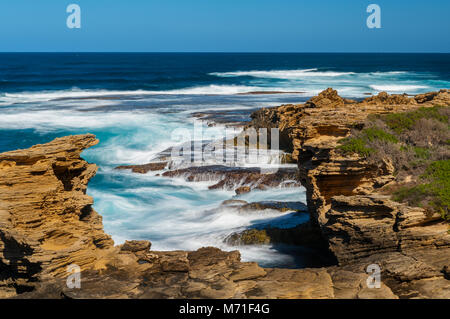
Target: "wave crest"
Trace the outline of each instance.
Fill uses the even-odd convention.
[[[429,88],[428,86],[422,85],[398,85],[388,84],[386,85],[370,85],[369,87],[376,91],[397,92],[413,92],[416,90]]]
[[[317,67],[311,69],[285,70],[280,70],[260,71],[256,70],[250,71],[221,72],[214,72],[208,74],[220,77],[238,77],[247,76],[261,78],[291,79],[301,79],[307,77],[337,77],[339,76],[357,74],[353,72],[346,72],[324,71],[318,71]]]

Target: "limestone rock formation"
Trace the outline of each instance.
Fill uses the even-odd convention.
[[[438,217],[428,216],[423,209],[416,207],[410,207],[403,204],[391,201],[388,196],[372,194],[370,195],[334,196],[331,200],[331,206],[325,215],[327,222],[322,226],[324,232],[329,239],[330,247],[342,263],[369,256],[380,251],[385,252],[393,252],[400,251],[404,253],[425,248],[430,249],[443,249],[441,253],[448,253],[450,263],[450,236],[446,222],[440,222]]]
[[[450,282],[445,274],[450,258],[450,235],[447,224],[434,216],[428,216],[423,209],[393,202],[389,198],[378,193],[379,189],[394,179],[392,165],[385,163],[377,167],[370,165],[359,155],[344,155],[336,150],[339,140],[349,135],[352,128],[362,126],[368,115],[407,111],[423,106],[450,105],[450,90],[443,90],[410,97],[406,95],[389,95],[383,92],[358,102],[347,101],[339,97],[336,91],[328,89],[304,104],[296,105],[283,105],[279,107],[259,110],[252,115],[253,121],[250,125],[261,127],[266,124],[272,127],[277,126],[285,148],[291,151],[293,156],[298,162],[301,182],[306,187],[308,207],[313,221],[317,224],[339,262],[342,270],[348,268],[362,270],[370,263],[383,264],[383,274],[391,279],[390,286],[403,297],[424,297],[449,296]],[[436,282],[436,290],[432,291],[431,282]]]
[[[323,108],[336,108],[344,106],[344,104],[354,103],[355,101],[342,98],[337,93],[337,91],[332,89],[333,88],[329,88],[319,93],[317,96],[315,96],[308,100],[305,104],[306,107],[311,108],[316,108],[314,107]]]
[[[86,195],[87,182],[94,176],[97,168],[95,164],[89,164],[80,158],[80,154],[83,149],[94,145],[98,142],[93,135],[82,135],[57,139],[47,144],[34,146],[26,150],[19,150],[0,154],[0,269],[2,273],[0,285],[22,291],[29,290],[39,277],[52,276],[59,277],[66,274],[66,266],[76,264],[83,269],[100,267],[99,263],[102,257],[113,245],[111,238],[103,232],[101,217],[92,209],[93,199]]]
[[[34,291],[19,295],[17,298],[139,298],[286,298],[292,299],[299,298],[397,298],[387,286],[383,284],[381,289],[371,289],[366,286],[368,275],[362,272],[355,272],[334,267],[328,268],[287,269],[261,268],[255,263],[241,262],[239,251],[225,252],[213,247],[206,247],[192,252],[175,251],[171,252],[153,252],[151,262],[136,264],[131,263],[126,266],[111,266],[103,271],[86,271],[81,274],[81,289],[71,289],[67,287],[64,279],[56,278],[38,283]]]

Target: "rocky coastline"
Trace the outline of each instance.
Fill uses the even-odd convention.
[[[298,164],[301,184],[306,188],[310,223],[289,234],[303,244],[325,243],[336,259],[338,264],[319,268],[289,269],[263,268],[252,262],[241,262],[239,251],[225,252],[209,246],[195,251],[152,251],[150,241],[128,241],[116,247],[110,236],[103,231],[101,216],[92,208],[93,199],[85,193],[89,182],[98,168],[79,157],[82,151],[98,142],[95,136],[88,134],[59,138],[49,143],[0,154],[0,297],[5,298],[450,298],[450,236],[447,223],[428,216],[423,209],[395,202],[379,190],[393,180],[393,171],[389,162],[375,168],[356,154],[344,156],[336,150],[339,140],[349,135],[352,128],[363,124],[369,114],[381,114],[410,110],[421,106],[450,105],[450,91],[444,90],[415,96],[379,94],[359,102],[341,98],[334,90],[328,89],[304,104],[275,107],[254,112],[250,126],[257,128],[279,127],[282,145]],[[291,170],[261,183],[255,172],[249,170],[244,187],[253,188],[277,185],[284,179],[293,177]],[[67,268],[71,263],[81,267],[82,288],[72,290],[66,286]],[[366,283],[368,276],[366,269],[371,263],[381,266],[381,288],[369,288]],[[165,177],[182,176],[195,180],[198,175],[188,171],[168,171]],[[229,188],[225,180],[238,178],[240,173],[232,170],[227,178],[218,182],[217,187]],[[138,173],[164,167],[150,165],[133,169]],[[282,230],[271,230],[273,240],[283,237]],[[263,241],[271,240],[266,231]]]
[[[352,128],[362,126],[369,115],[409,111],[421,107],[450,106],[450,90],[443,90],[410,97],[406,95],[389,95],[383,92],[376,96],[370,97],[358,102],[341,98],[334,89],[327,89],[304,104],[298,105],[287,105],[258,111],[253,114],[252,126],[260,127],[275,126],[280,128],[280,134],[285,140],[285,146],[292,151],[292,155],[299,163],[300,179],[307,191],[307,202],[310,213],[328,243],[340,266],[362,270],[361,265],[376,263],[381,265],[382,273],[390,284],[391,289],[401,297],[424,297],[449,298],[449,287],[448,273],[450,258],[450,236],[448,223],[426,213],[424,209],[395,202],[381,192],[382,188],[394,180],[392,163],[384,163],[377,166],[371,165],[362,157],[357,154],[344,155],[336,149],[340,140],[350,134]],[[435,291],[429,296],[431,290]]]

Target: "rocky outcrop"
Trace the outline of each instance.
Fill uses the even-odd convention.
[[[129,169],[134,173],[146,174],[150,171],[156,171],[163,170],[168,164],[168,162],[153,162],[151,163],[139,165],[125,165],[116,167],[115,169],[120,170],[125,170]]]
[[[141,298],[287,298],[291,299],[298,298],[397,298],[388,287],[383,284],[381,289],[371,289],[366,286],[367,275],[337,268],[297,269],[277,269],[261,268],[255,263],[245,263],[240,261],[239,251],[224,252],[216,248],[206,247],[193,252],[176,251],[170,252],[152,252],[148,262],[137,264],[130,254],[130,262],[127,266],[119,265],[109,266],[105,271],[85,271],[81,276],[82,281],[80,289],[71,289],[66,286],[65,280],[56,278],[38,283],[34,291],[19,295],[18,298]]]
[[[298,176],[298,171],[296,167],[280,167],[274,172],[265,172],[261,169],[257,167],[232,167],[221,165],[208,165],[204,166],[195,166],[184,168],[166,170],[160,175],[170,178],[182,178],[189,182],[213,182],[208,189],[218,189],[235,190],[237,195],[249,192],[254,189],[259,189],[263,190],[267,188],[279,187],[299,187]],[[157,171],[162,170],[170,166],[167,161],[163,162],[153,162],[141,165],[129,165],[119,166],[114,169],[121,170],[130,170],[135,173],[145,174],[151,171]]]
[[[304,223],[293,227],[285,228],[273,227],[269,226],[257,228],[251,228],[238,232],[233,233],[227,236],[224,240],[225,243],[235,246],[248,245],[275,244],[285,244],[305,247],[315,249],[317,254],[323,255],[325,260],[330,254],[327,250],[328,244],[323,238],[317,228],[309,223]],[[330,256],[330,264],[335,260]]]
[[[370,290],[363,284],[369,276],[363,270],[354,274],[337,268],[277,269],[263,268],[252,262],[241,262],[239,251],[226,252],[210,247],[191,252],[181,251],[160,252],[150,250],[151,244],[147,241],[126,241],[123,245],[114,246],[110,237],[103,232],[101,218],[92,208],[93,200],[86,193],[87,182],[96,173],[96,165],[87,163],[80,156],[82,150],[98,142],[92,134],[57,138],[52,142],[27,149],[0,154],[0,297],[29,298],[333,298],[337,297],[364,298],[370,297],[385,298],[397,298],[385,284],[382,289]],[[69,264],[80,266],[81,286],[72,288],[67,285]],[[347,282],[351,276],[355,281]]]
[[[289,150],[298,162],[302,184],[306,187],[308,207],[313,221],[317,224],[339,262],[340,266],[344,268],[350,265],[361,271],[366,266],[371,263],[382,265],[384,275],[392,279],[390,283],[400,295],[405,297],[448,296],[450,281],[446,279],[444,269],[448,269],[450,257],[450,235],[447,224],[435,216],[428,216],[423,209],[393,202],[386,196],[379,195],[379,190],[394,179],[392,163],[384,162],[377,166],[370,165],[359,155],[344,155],[335,148],[340,140],[350,134],[352,127],[362,127],[368,115],[407,111],[423,106],[450,105],[450,90],[443,90],[411,97],[404,95],[389,95],[384,92],[357,102],[346,100],[338,96],[336,91],[328,89],[304,104],[296,105],[283,105],[277,108],[261,109],[253,115],[253,126],[259,127],[263,124],[279,127],[284,147]],[[423,280],[440,282],[435,291],[431,293],[431,286]]]
[[[383,163],[381,169],[371,166],[359,156],[342,156],[340,152],[336,152],[336,147],[341,139],[349,135],[352,128],[362,126],[369,115],[405,111],[422,106],[445,105],[450,105],[450,90],[444,90],[425,94],[415,97],[409,97],[405,95],[389,95],[384,92],[359,102],[353,102],[340,98],[335,90],[328,89],[304,104],[294,105],[284,105],[274,108],[262,109],[251,115],[254,120],[251,124],[259,128],[261,122],[271,127],[277,126],[280,130],[280,135],[285,137],[284,146],[291,151],[294,159],[299,163],[300,177],[303,185],[307,188],[308,196],[308,205],[312,214],[323,224],[326,211],[330,208],[331,198],[336,195],[353,195],[370,193],[389,182],[394,168],[388,163]]]
[[[260,168],[254,167],[248,168],[230,167],[219,165],[213,165],[211,166],[195,166],[187,168],[167,171],[162,174],[162,176],[171,178],[180,177],[190,182],[209,181],[216,182],[208,188],[211,189],[218,189],[235,190],[237,194],[245,193],[255,189],[262,189],[277,187],[299,187],[298,176],[298,170],[294,168],[279,167],[274,173],[264,173]]]
[[[450,253],[450,237],[448,225],[437,216],[427,216],[422,208],[410,207],[390,200],[388,196],[373,194],[371,195],[335,196],[331,199],[331,206],[325,215],[327,222],[322,226],[324,232],[329,239],[330,247],[342,263],[350,262],[356,259],[369,256],[379,252],[407,252],[425,248],[432,249],[448,248],[441,253]]]
[[[32,289],[33,282],[43,277],[60,277],[66,274],[66,265],[77,264],[83,269],[100,267],[102,257],[113,245],[111,238],[103,232],[101,217],[92,209],[93,199],[86,195],[87,182],[94,176],[97,168],[95,164],[89,164],[80,158],[80,154],[83,149],[98,143],[93,135],[83,135],[57,139],[45,145],[36,145],[29,149],[9,152],[0,154],[0,269],[2,274],[0,284],[10,290],[25,291]]]
[[[307,212],[307,206],[301,202],[289,202],[267,201],[253,202],[249,203],[245,201],[241,200],[227,200],[222,202],[221,206],[231,207],[236,208],[238,212],[242,212],[244,213],[256,211],[271,210],[275,210],[281,212],[285,212],[289,211],[296,212]]]
[[[256,227],[251,227],[244,230],[232,233],[225,238],[224,242],[232,246],[274,244],[285,244],[318,249],[316,254],[329,255],[328,243],[323,241],[320,231],[310,222],[306,220],[302,223],[291,225],[284,225],[284,227],[277,227],[270,224],[263,224]],[[222,203],[221,207],[234,208],[238,213],[245,214],[259,214],[264,211],[277,212],[284,213],[288,212],[308,218],[306,205],[301,202],[288,202],[266,201],[248,203],[248,202],[240,200],[227,200]]]
[[[312,108],[338,108],[343,106],[346,104],[355,103],[354,100],[345,99],[341,97],[337,94],[337,91],[332,89],[333,88],[329,88],[319,93],[317,96],[311,98],[305,103],[305,107]]]

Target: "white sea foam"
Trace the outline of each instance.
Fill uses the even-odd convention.
[[[44,131],[55,129],[61,129],[88,128],[93,129],[106,127],[137,126],[141,125],[145,126],[151,124],[146,121],[149,115],[142,112],[130,112],[120,111],[107,113],[103,112],[79,112],[71,110],[36,110],[26,109],[20,110],[18,109],[14,112],[4,112],[0,118],[0,127],[7,129],[20,129],[33,128]]]
[[[4,106],[16,103],[22,103],[41,102],[65,99],[79,99],[113,97],[141,96],[152,95],[226,95],[251,92],[254,91],[272,91],[274,88],[261,87],[257,86],[235,85],[208,85],[206,86],[200,86],[188,87],[180,89],[166,90],[133,90],[129,91],[125,90],[121,91],[115,90],[82,90],[78,89],[51,91],[28,92],[12,93],[4,93],[0,95],[0,105]]]
[[[401,84],[397,85],[393,84],[382,84],[380,85],[370,85],[370,89],[371,88],[377,91],[396,92],[403,92],[412,93],[420,89],[426,89],[430,87],[423,85],[413,85]]]
[[[448,82],[439,83],[433,79],[433,75],[429,74],[404,71],[352,72],[342,72],[326,70],[321,70],[317,68],[309,68],[307,69],[279,70],[254,70],[248,71],[214,72],[209,74],[219,77],[240,77],[247,76],[253,78],[246,84],[214,84],[199,86],[194,86],[168,90],[86,90],[75,88],[66,90],[30,92],[0,93],[0,106],[7,106],[11,104],[56,101],[64,105],[75,99],[88,99],[83,102],[87,104],[89,100],[98,99],[108,97],[123,99],[134,97],[143,98],[150,97],[155,98],[162,97],[167,102],[169,98],[163,96],[172,95],[177,95],[176,99],[183,99],[182,95],[232,95],[258,91],[305,92],[301,95],[312,96],[330,86],[351,97],[362,96],[369,88],[376,91],[384,90],[389,92],[416,91],[448,86]],[[278,79],[287,81],[278,81],[275,85],[273,81]],[[423,77],[429,75],[429,79]]]
[[[3,93],[0,97],[0,102],[4,105],[15,103],[20,103],[39,102],[55,100],[59,99],[82,98],[89,98],[94,97],[134,95],[144,94],[148,92],[143,90],[129,91],[100,90],[82,90],[75,88],[70,90],[46,91],[31,92],[9,93]]]
[[[289,70],[282,70],[260,71],[256,70],[252,71],[246,71],[224,72],[214,72],[209,74],[220,77],[235,77],[248,76],[260,78],[265,78],[288,79],[300,79],[310,77],[336,77],[345,75],[349,75],[356,74],[353,72],[345,72],[323,71],[319,71],[315,68],[311,69]]]
[[[409,72],[405,71],[389,71],[385,72],[371,72],[368,74],[373,75],[381,76],[390,75],[395,75],[406,74]]]
[[[209,85],[207,86],[190,87],[188,88],[180,89],[165,91],[157,91],[156,93],[164,94],[188,94],[199,95],[197,94],[206,95],[210,94],[223,95],[232,94],[245,93],[250,91],[261,90],[269,90],[267,89],[255,86],[233,85]],[[156,92],[152,92],[155,94]]]
[[[212,245],[227,250],[233,250],[237,248],[229,246],[222,241],[231,233],[241,231],[247,228],[265,224],[269,224],[273,227],[292,227],[308,220],[308,214],[288,212],[281,213],[275,210],[263,210],[246,213],[239,212],[236,208],[219,206],[220,201],[230,198],[230,192],[220,191],[200,192],[194,189],[183,187],[169,190],[158,184],[148,187],[135,187],[128,185],[125,191],[115,194],[90,187],[89,192],[96,199],[95,208],[103,213],[105,230],[113,235],[113,239],[119,244],[126,239],[148,239],[152,241],[152,247],[156,250],[195,250],[202,247]],[[270,261],[269,255],[273,257],[279,254],[270,245],[258,247],[240,247],[243,260],[256,261]],[[304,188],[290,189],[290,195],[300,199],[304,192]],[[265,198],[278,198],[277,190],[269,190],[260,192],[265,194]],[[154,181],[164,181],[159,177],[152,177],[146,176]],[[152,205],[145,204],[146,198],[151,198]],[[252,253],[255,249],[259,251],[259,256]],[[135,194],[130,199],[127,194]]]

